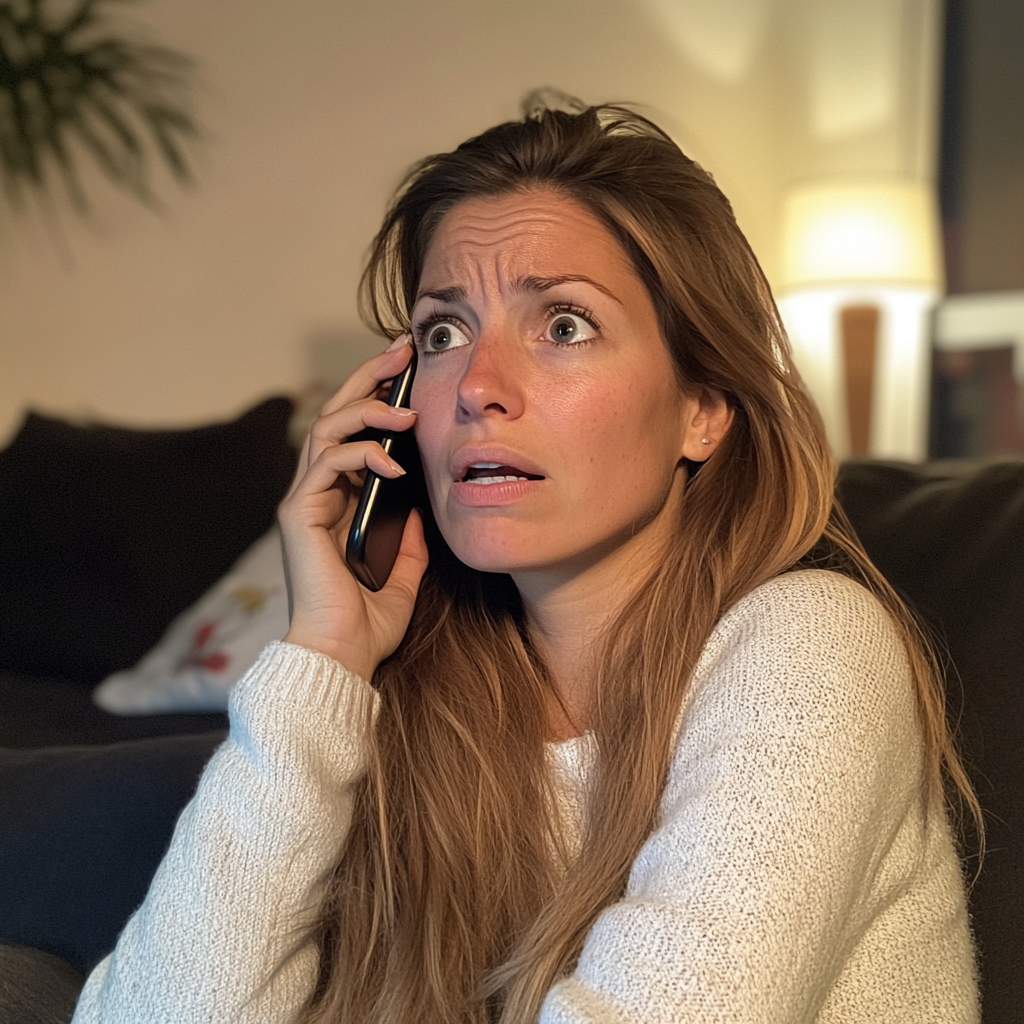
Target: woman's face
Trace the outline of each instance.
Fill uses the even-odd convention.
[[[705,458],[694,422],[702,403],[680,392],[650,297],[618,241],[586,208],[552,191],[540,190],[464,202],[443,217],[427,255],[411,322],[420,359],[411,402],[419,414],[416,431],[437,523],[456,556],[475,569],[501,572],[580,571],[645,535],[653,540],[667,528],[681,484],[680,457]]]

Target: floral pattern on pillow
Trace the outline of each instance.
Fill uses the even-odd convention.
[[[103,681],[92,694],[95,703],[114,714],[128,715],[169,712],[226,710],[230,688],[248,669],[268,642],[281,639],[288,629],[287,595],[279,534],[275,527],[249,548],[222,579],[170,625],[158,644],[132,669],[113,674]]]

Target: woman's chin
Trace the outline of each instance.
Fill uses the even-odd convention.
[[[481,572],[511,574],[531,568],[537,568],[532,560],[522,557],[516,557],[506,551],[493,551],[486,548],[481,549],[475,546],[461,552],[458,548],[452,548],[457,558],[463,563],[473,569]]]
[[[477,523],[475,527],[465,530],[454,531],[455,536],[445,536],[446,541],[458,559],[471,568],[482,572],[512,574],[517,572],[543,569],[550,561],[559,561],[545,557],[546,552],[540,550],[537,537],[532,537],[519,530],[511,531],[488,529],[489,524]]]

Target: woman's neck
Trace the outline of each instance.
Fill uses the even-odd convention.
[[[655,520],[619,542],[584,566],[574,565],[516,574],[514,578],[523,600],[531,634],[551,676],[554,688],[548,708],[549,737],[557,741],[579,735],[591,728],[596,701],[597,659],[602,654],[610,625],[654,570],[675,521],[665,508]]]

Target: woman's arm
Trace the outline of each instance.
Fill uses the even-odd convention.
[[[271,645],[231,693],[231,734],[209,763],[195,796],[180,818],[171,844],[143,904],[126,926],[115,950],[89,977],[75,1017],[76,1024],[119,1024],[280,1022],[311,992],[316,980],[317,954],[300,936],[317,911],[323,877],[334,862],[350,822],[352,784],[362,769],[366,731],[377,700],[368,683],[380,661],[396,648],[407,628],[427,557],[419,517],[410,515],[393,572],[381,591],[371,594],[351,575],[343,555],[357,496],[367,469],[392,477],[403,472],[376,441],[348,439],[368,426],[402,431],[411,427],[415,414],[387,406],[378,396],[381,383],[406,367],[412,354],[407,336],[359,367],[325,406],[306,441],[291,490],[279,508],[291,607],[288,642]]]
[[[689,694],[662,804],[662,820],[635,860],[625,897],[597,918],[574,974],[552,988],[541,1015],[542,1024],[712,1022],[772,1024],[818,1021],[974,1021],[978,1012],[962,881],[943,812],[922,797],[922,748],[907,658],[897,633],[879,603],[858,585],[828,572],[800,572],[774,580],[749,596],[725,617],[708,644]]]
[[[370,685],[327,656],[287,643],[272,643],[231,693],[231,732],[205,770],[195,796],[181,816],[168,851],[141,906],[125,928],[113,953],[96,967],[85,985],[73,1024],[229,1024],[281,1022],[306,998],[316,981],[317,957],[308,944],[288,956],[318,900],[321,879],[336,859],[350,821],[352,785],[363,769],[364,739],[378,700]]]

